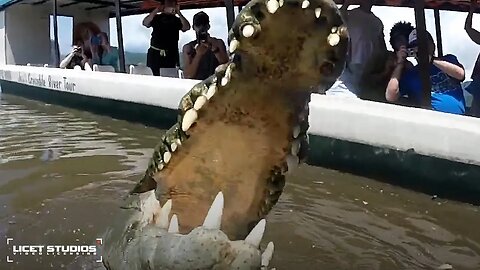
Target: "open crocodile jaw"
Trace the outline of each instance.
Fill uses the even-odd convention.
[[[146,266],[137,262],[155,259],[155,266],[167,269],[189,269],[186,264],[179,264],[177,268],[167,268],[173,258],[164,256],[168,246],[173,248],[179,241],[187,251],[181,253],[196,254],[187,247],[194,247],[197,240],[207,246],[214,246],[221,251],[236,250],[227,237],[233,240],[243,239],[260,220],[267,215],[280,196],[285,183],[285,174],[299,165],[306,156],[308,148],[308,106],[311,91],[323,92],[332,86],[344,67],[348,40],[348,33],[336,6],[331,0],[300,1],[294,0],[278,0],[259,1],[255,0],[246,5],[237,17],[229,36],[231,58],[230,62],[217,68],[214,75],[196,85],[182,98],[179,108],[179,122],[165,133],[155,150],[145,176],[134,189],[130,198],[133,202],[145,206],[139,211],[134,211],[124,227],[118,227],[120,234],[110,234],[121,250],[141,249],[145,252],[129,258],[135,266],[131,269],[139,269]],[[222,231],[210,231],[207,235],[228,233],[219,241],[226,243],[221,248],[212,241],[190,237],[193,233],[198,231],[214,197],[221,190],[227,199],[224,211],[222,203]],[[180,219],[179,234],[174,237],[154,226],[161,219],[163,229],[168,216],[161,218],[154,214],[160,203],[167,205]],[[220,256],[206,260],[213,266],[223,265],[227,268],[233,265]],[[257,254],[249,253],[252,257],[246,261],[259,267]],[[132,234],[130,242],[121,240],[128,236],[134,226],[139,233]],[[155,242],[155,230],[160,231],[163,240]],[[242,257],[238,252],[227,252],[231,258]],[[152,195],[154,189],[160,202]],[[109,255],[109,260],[118,260]]]

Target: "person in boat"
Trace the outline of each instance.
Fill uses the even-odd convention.
[[[401,21],[394,24],[390,31],[390,37],[389,42],[394,52],[389,52],[386,67],[385,69],[388,71],[388,83],[395,83],[390,78],[394,73],[399,71],[404,72],[405,70],[409,70],[415,66],[406,58],[407,51],[408,39],[410,34],[414,29],[410,22]],[[395,103],[400,104],[407,106],[419,106],[422,104],[416,104],[417,100],[412,100],[402,96]],[[384,91],[384,98],[388,101],[388,97],[386,96],[387,92]]]
[[[96,40],[96,38],[101,32],[100,28],[95,23],[91,22],[83,22],[75,25],[73,35],[73,44],[82,48],[82,52],[84,59],[84,64],[87,63],[91,66],[94,62],[92,60],[94,56],[94,48],[95,46],[91,44]]]
[[[226,46],[223,40],[210,36],[208,32],[210,28],[209,17],[205,12],[201,11],[194,15],[193,20],[193,28],[196,34],[196,39],[188,43],[183,46],[183,54],[185,66],[184,69],[184,77],[190,79],[203,80],[214,74],[216,67],[229,61]]]
[[[62,60],[59,66],[61,68],[68,69],[72,69],[77,65],[84,69],[85,62],[87,61],[87,58],[83,52],[83,49],[79,46],[74,45],[71,52]]]
[[[348,29],[350,38],[350,46],[345,68],[337,83],[326,93],[336,95],[345,95],[353,97],[360,97],[370,95],[366,92],[379,83],[372,81],[377,78],[383,79],[384,85],[388,80],[388,76],[384,69],[387,57],[387,50],[384,35],[384,27],[382,21],[372,12],[373,0],[360,0],[360,7],[351,10],[347,10],[353,1],[351,0],[345,0],[340,9]],[[384,86],[376,93],[383,98]]]
[[[160,76],[160,68],[176,68],[180,66],[178,45],[179,37],[179,31],[185,32],[191,28],[190,24],[186,18],[182,14],[176,0],[160,0],[160,5],[156,8],[147,16],[143,19],[143,25],[148,28],[152,27],[152,32],[150,44],[147,54],[147,66],[151,68],[154,76]]]
[[[480,117],[480,53],[477,57],[471,77],[472,81],[465,90],[471,94],[473,98],[471,109],[471,115],[473,116]],[[473,29],[472,25],[473,13],[477,7],[477,0],[472,0],[470,7],[470,9],[465,22],[465,29],[468,35],[472,41],[479,45],[480,45],[480,32],[474,29]]]
[[[448,113],[465,115],[465,100],[461,83],[465,78],[465,71],[463,66],[458,60],[456,56],[449,54],[439,57],[435,57],[435,44],[433,38],[429,32],[425,30],[427,36],[430,65],[431,105],[433,110]],[[405,69],[406,59],[408,54],[414,56],[418,63],[417,29],[414,29],[410,34],[407,48],[403,48],[399,50],[397,65],[388,84],[386,91],[386,97],[389,102],[397,102],[402,95],[406,95],[418,104],[421,104],[422,94],[422,86],[418,64],[410,69]]]
[[[91,63],[101,65],[108,65],[113,66],[116,72],[118,72],[118,66],[119,56],[117,47],[112,47],[109,42],[108,36],[105,32],[101,32],[101,33],[93,37],[92,42],[95,53]]]

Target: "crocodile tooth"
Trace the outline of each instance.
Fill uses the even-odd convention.
[[[279,2],[276,0],[268,0],[266,4],[267,9],[269,13],[273,14],[277,11],[280,6]]]
[[[322,10],[320,7],[318,8],[317,8],[314,10],[316,18],[319,18],[321,14]]]
[[[167,151],[167,153],[166,151],[163,155],[163,159],[166,165],[167,163],[168,165],[169,160],[170,162],[171,157],[171,153]]]
[[[226,86],[229,82],[230,78],[228,76],[224,76],[221,81],[221,86]]]
[[[284,0],[279,0],[279,7],[282,7],[284,4]]]
[[[247,236],[244,241],[258,248],[261,241],[262,240],[265,229],[266,222],[265,219],[263,219],[259,221],[259,222],[252,230]]]
[[[177,148],[177,144],[178,143],[174,142],[172,143],[171,143],[170,147],[173,153],[174,152],[175,152]]]
[[[207,99],[209,99],[210,100],[213,96],[215,93],[217,89],[217,88],[216,84],[212,84],[209,88],[206,94]]]
[[[171,233],[179,233],[179,228],[178,219],[176,214],[173,214],[172,218],[171,219],[170,224],[168,228],[168,232]],[[268,250],[268,247],[267,248]],[[263,259],[263,256],[262,257]]]
[[[167,229],[169,225],[169,221],[168,219],[172,206],[172,200],[170,199],[164,204],[165,205],[161,208],[159,217],[157,221],[157,225],[162,228],[165,229]]]
[[[299,158],[296,156],[292,155],[288,155],[286,159],[287,164],[288,168],[288,172],[292,172],[296,167],[298,167],[299,162]]]
[[[198,115],[197,111],[194,109],[190,109],[186,111],[183,117],[182,124],[182,129],[184,132],[188,130],[191,126],[197,119]]]
[[[177,145],[177,146],[181,146],[182,144],[182,143],[180,139],[176,139],[175,141]]]
[[[221,223],[221,219],[223,214],[224,200],[223,193],[219,192],[215,198],[210,208],[204,221],[203,226],[208,229],[220,229]]]
[[[207,101],[207,97],[202,95],[200,96],[198,96],[194,104],[193,108],[198,111],[199,110],[205,105]]]
[[[255,29],[253,25],[249,24],[245,25],[242,29],[242,34],[245,38],[249,38],[249,37],[253,36],[253,35],[255,31]]]
[[[158,166],[157,164],[157,169],[160,170],[161,170],[165,167],[164,166],[163,162],[159,162]]]
[[[291,150],[291,154],[295,156],[297,155],[300,149],[300,141],[298,140],[294,140],[292,143]]]
[[[269,242],[266,248],[262,254],[261,259],[261,265],[262,267],[266,267],[269,265],[270,261],[272,258],[274,250],[274,246],[273,242]]]
[[[297,138],[299,135],[301,130],[299,125],[296,125],[293,129],[293,138]]]
[[[327,40],[330,46],[332,46],[332,47],[337,45],[340,41],[340,36],[338,34],[334,33],[330,34],[329,33],[329,37],[328,35]]]
[[[305,0],[303,1],[301,7],[302,5],[302,9],[306,9],[310,4],[311,3],[307,0]]]
[[[235,52],[235,51],[238,47],[240,44],[238,40],[234,39],[230,42],[229,48],[229,52],[231,53]]]

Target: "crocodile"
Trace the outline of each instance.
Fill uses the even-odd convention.
[[[273,255],[274,245],[270,241],[262,254],[260,245],[266,225],[265,217],[277,202],[284,188],[286,176],[306,160],[308,151],[309,105],[311,93],[323,93],[331,87],[344,70],[349,40],[348,30],[333,0],[252,0],[239,12],[228,34],[229,61],[217,68],[212,76],[196,84],[180,99],[177,122],[163,134],[155,149],[145,174],[124,200],[117,222],[106,231],[103,264],[106,269],[266,269]]]

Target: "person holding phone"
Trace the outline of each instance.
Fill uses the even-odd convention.
[[[430,75],[431,93],[431,105],[433,110],[448,113],[465,115],[465,100],[461,83],[465,78],[465,71],[463,65],[458,61],[457,57],[451,54],[447,54],[441,57],[435,57],[435,44],[433,38],[429,32],[425,30],[418,30],[426,32],[428,45],[428,55],[430,63],[429,71]],[[391,102],[397,102],[400,97],[406,95],[411,99],[416,101],[415,104],[421,104],[423,88],[420,77],[420,72],[418,64],[407,70],[403,68],[409,55],[415,57],[418,63],[418,54],[417,29],[415,29],[409,34],[407,46],[402,46],[397,53],[397,65],[388,84],[386,91],[386,99]]]
[[[147,54],[147,66],[151,68],[154,76],[160,76],[160,68],[174,68],[179,67],[180,63],[179,58],[178,44],[179,38],[179,31],[186,32],[191,28],[190,24],[181,12],[176,0],[160,0],[160,5],[156,8],[147,16],[143,19],[143,25],[148,28],[152,27],[152,32],[150,44]]]
[[[72,69],[77,65],[84,69],[84,65],[87,60],[87,58],[83,52],[83,49],[79,46],[74,45],[71,52],[62,60],[59,66],[60,68],[65,69]]]
[[[184,45],[183,50],[183,54],[185,66],[184,71],[184,77],[190,79],[204,80],[214,73],[215,69],[220,65],[228,62],[228,56],[225,44],[223,40],[210,36],[208,32],[210,28],[209,17],[205,12],[201,11],[194,15],[193,20],[193,28],[196,34],[196,39]]]

